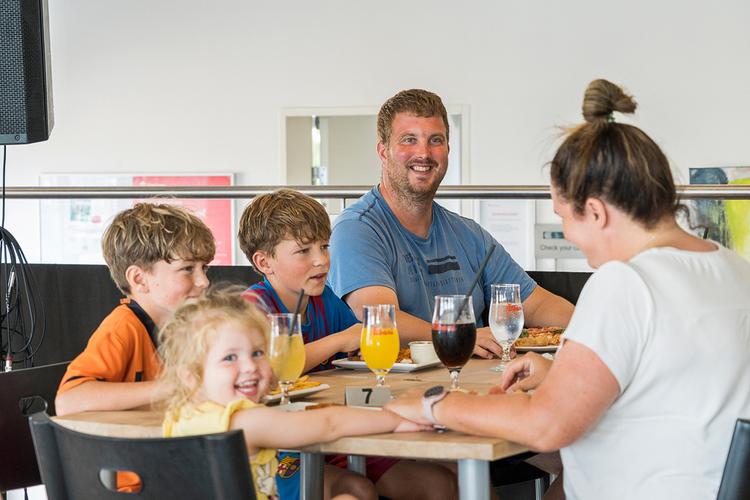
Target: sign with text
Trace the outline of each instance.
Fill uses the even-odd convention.
[[[355,406],[382,407],[392,399],[390,388],[382,386],[369,387],[353,386],[346,386],[345,391],[345,402],[347,406]]]
[[[562,225],[558,224],[537,224],[535,227],[535,254],[537,258],[552,258],[556,259],[569,258],[586,258],[579,248],[564,238]]]

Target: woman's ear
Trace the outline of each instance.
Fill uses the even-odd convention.
[[[147,293],[149,289],[147,277],[147,272],[141,267],[137,265],[130,265],[125,272],[125,277],[130,289],[131,293],[134,292]]]
[[[256,251],[252,256],[251,260],[254,267],[263,274],[267,276],[269,275],[273,275],[273,268],[270,256],[266,252],[262,251]]]
[[[606,204],[597,198],[588,198],[585,203],[584,210],[585,216],[591,220],[597,227],[602,228],[606,227],[609,221],[609,216]]]

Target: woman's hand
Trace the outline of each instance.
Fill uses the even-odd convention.
[[[527,391],[536,388],[544,379],[551,366],[552,361],[535,353],[527,353],[527,354],[515,360],[508,364],[502,375],[501,383],[490,390],[490,393],[497,393],[523,391]]]
[[[424,390],[419,388],[413,388],[400,397],[390,402],[385,405],[385,410],[390,411],[399,415],[405,419],[423,426],[431,426],[431,422],[429,422],[423,414],[422,401]]]

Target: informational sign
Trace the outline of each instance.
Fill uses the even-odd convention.
[[[44,200],[40,201],[41,259],[43,263],[87,264],[104,264],[101,249],[101,238],[105,229],[117,213],[131,207],[136,202],[149,200],[105,199],[72,199],[68,200]],[[39,177],[41,186],[190,186],[229,186],[233,184],[233,174],[191,175],[134,175],[44,174]],[[183,199],[159,197],[158,202],[182,205],[192,210],[211,230],[216,241],[215,265],[234,265],[234,217],[232,199]]]
[[[552,258],[556,259],[571,258],[586,258],[579,248],[564,238],[562,225],[558,224],[537,224],[535,227],[535,240],[536,244],[535,253],[537,258]]]
[[[480,223],[505,249],[524,270],[534,270],[535,266],[534,253],[534,234],[533,230],[535,217],[535,206],[533,200],[484,200],[480,202]]]

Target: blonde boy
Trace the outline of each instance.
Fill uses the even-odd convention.
[[[271,312],[293,312],[300,289],[305,291],[301,309],[302,329],[306,351],[305,371],[329,368],[331,359],[359,348],[361,326],[349,307],[326,284],[330,263],[328,244],[331,232],[329,216],[321,204],[308,196],[290,189],[281,189],[257,197],[246,207],[241,217],[238,235],[240,247],[255,268],[265,276],[263,281],[250,287],[247,294],[248,300],[260,300]],[[337,456],[329,459],[325,469],[324,487],[329,494],[350,493],[359,498],[376,498],[382,496],[404,498],[453,498],[456,491],[455,475],[440,465],[373,457],[367,459],[367,482],[362,476],[346,471],[346,456]],[[299,494],[299,459],[297,454],[282,453],[279,458],[280,466],[276,481],[282,498],[296,498]]]
[[[119,289],[126,297],[102,322],[91,337],[85,350],[72,361],[59,386],[55,404],[58,415],[93,410],[125,410],[150,404],[167,396],[165,388],[155,382],[161,365],[156,349],[156,334],[158,329],[187,298],[201,295],[208,285],[206,270],[215,253],[214,239],[208,227],[188,210],[174,205],[139,203],[132,208],[119,213],[105,232],[102,241],[102,250],[112,278]]]

